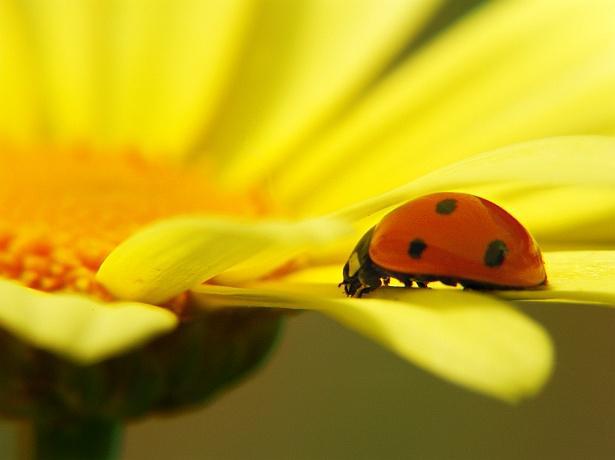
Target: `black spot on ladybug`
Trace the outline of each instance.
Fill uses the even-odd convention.
[[[457,205],[457,200],[453,199],[446,199],[439,201],[436,205],[436,212],[439,214],[443,214],[445,215],[450,214],[456,209]]]
[[[488,245],[484,255],[484,261],[487,266],[492,267],[497,267],[502,265],[505,259],[508,249],[504,242],[500,240],[493,240]]]
[[[415,239],[410,242],[408,249],[408,253],[411,258],[416,259],[420,259],[423,252],[427,247],[426,243],[420,239]]]

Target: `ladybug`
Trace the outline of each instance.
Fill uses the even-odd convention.
[[[421,288],[426,288],[429,282],[438,281],[451,286],[461,285],[466,288],[479,289],[520,289],[536,287],[546,283],[546,274],[540,250],[532,236],[514,217],[497,205],[481,197],[463,193],[442,192],[423,196],[405,203],[387,215],[364,235],[355,247],[343,269],[343,280],[341,284],[348,296],[359,297],[382,286],[388,285],[391,278],[397,279],[407,287],[411,287],[414,281]]]

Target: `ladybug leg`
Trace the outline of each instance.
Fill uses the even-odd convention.
[[[355,296],[357,291],[361,289],[362,285],[360,281],[356,278],[350,278],[352,279],[345,280],[338,285],[338,287],[342,287],[343,286],[345,294],[348,296]]]
[[[424,288],[428,288],[428,283],[424,281],[418,281],[417,279],[417,283],[418,287],[424,289]]]
[[[403,284],[405,288],[408,288],[413,286],[413,281],[411,277],[407,275],[397,273],[391,276]]]
[[[381,286],[367,286],[363,285],[354,293],[356,294],[352,297],[356,297],[360,298],[363,297],[363,294],[368,294],[373,291],[374,291],[380,287]]]
[[[388,286],[390,282],[390,275],[385,271],[374,265],[369,258],[363,260],[362,264],[353,275],[349,275],[349,263],[344,267],[344,279],[340,286],[343,286],[347,296],[352,297],[362,297],[363,295],[383,286]]]
[[[456,287],[458,283],[452,278],[445,277],[440,279],[440,281],[444,284],[448,286]]]
[[[372,267],[363,266],[360,271],[359,269],[358,278],[361,286],[360,290],[360,294],[362,295],[380,287],[383,285],[383,278],[387,278],[381,272],[377,270]]]

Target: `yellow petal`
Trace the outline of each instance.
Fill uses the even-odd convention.
[[[274,249],[280,246],[287,248],[292,254],[292,249],[338,237],[342,233],[347,231],[347,227],[339,222],[323,220],[312,220],[293,223],[259,221],[259,223],[210,217],[187,217],[167,220],[151,225],[120,244],[104,261],[97,275],[98,280],[113,294],[119,298],[159,304],[267,249]]]
[[[221,167],[226,169],[225,179],[235,186],[261,178],[276,162],[293,148],[314,134],[316,130],[332,117],[372,79],[382,71],[391,59],[417,30],[429,13],[442,2],[438,0],[364,0],[350,3],[326,0],[309,0],[301,1],[273,0],[259,3],[252,30],[246,39],[246,47],[218,119],[208,134],[205,149],[218,155]]]
[[[34,75],[31,58],[32,50],[27,46],[26,29],[13,2],[4,1],[0,3],[0,99],[2,103],[0,109],[0,138],[5,140],[37,142],[38,138],[39,107],[33,87]]]
[[[146,0],[113,0],[108,7],[109,16],[105,31],[110,62],[104,70],[108,76],[107,114],[109,118],[108,133],[112,143],[122,145],[135,143],[147,152],[182,154],[197,141],[218,103],[229,72],[234,64],[252,7],[249,0],[204,1],[200,0],[154,1]]]
[[[548,187],[573,185],[604,188],[604,196],[611,200],[615,200],[615,174],[615,138],[594,136],[572,136],[526,142],[469,158],[432,172],[405,185],[333,213],[334,217],[353,220],[365,217],[419,195],[433,191],[457,189],[470,190],[474,187],[495,184],[509,183],[522,189],[527,186]]]
[[[298,206],[315,213],[341,206],[400,185],[433,169],[476,153],[527,139],[576,133],[599,134],[612,131],[615,112],[615,8],[612,3],[599,0],[584,2],[562,2],[555,0],[539,0],[531,2],[502,1],[485,3],[408,60],[371,92],[340,124],[288,159],[273,182],[274,192],[293,207]]]
[[[615,251],[564,251],[544,253],[545,265],[548,279],[548,283],[543,289],[515,291],[499,291],[497,295],[506,299],[525,300],[565,300],[583,303],[600,303],[611,306],[615,306]]]
[[[299,245],[294,242],[289,241],[288,244],[277,244],[272,248],[260,253],[241,262],[229,269],[214,277],[215,284],[230,285],[234,285],[241,284],[247,281],[262,278],[272,273],[289,261],[302,257],[302,253],[309,249],[317,250],[321,245],[315,245],[311,248]]]
[[[311,249],[309,257],[321,264],[344,260],[365,231],[379,221],[389,208],[426,193],[445,190],[456,190],[474,193],[494,201],[506,209],[529,229],[544,250],[613,248],[615,244],[615,232],[612,231],[615,213],[615,147],[615,137],[571,136],[522,143],[470,158],[432,172],[401,187],[332,213],[332,218],[356,221],[357,232],[348,239],[336,241],[331,245]]]
[[[378,293],[379,298],[348,299],[343,297],[334,284],[307,284],[285,285],[281,283],[252,288],[234,288],[204,285],[194,289],[194,297],[203,306],[270,307],[308,309],[321,312],[377,342],[406,359],[448,380],[474,390],[508,401],[515,401],[534,394],[544,385],[551,372],[553,364],[553,349],[549,337],[541,327],[516,310],[493,298],[473,293],[448,290],[388,289]]]
[[[508,193],[492,193],[487,186],[482,196],[487,196],[509,211],[528,228],[544,250],[571,249],[584,249],[593,248],[600,249],[615,248],[615,233],[612,228],[615,221],[615,191],[604,188],[600,189],[592,186],[576,187],[540,188]]]
[[[63,356],[81,364],[89,364],[105,359],[139,345],[157,336],[171,331],[177,324],[177,317],[168,310],[144,304],[122,302],[118,303],[105,303],[81,296],[65,294],[49,294],[29,289],[12,282],[0,280],[0,325],[16,337],[43,349]]]
[[[80,1],[48,0],[20,2],[21,13],[27,20],[31,39],[34,45],[32,52],[40,67],[39,79],[35,86],[41,89],[48,132],[52,139],[74,142],[92,138],[95,132],[96,114],[97,109],[95,84],[98,70],[95,66],[97,20],[98,16],[96,2]]]

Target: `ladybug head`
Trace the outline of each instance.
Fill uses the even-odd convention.
[[[343,286],[346,294],[349,296],[359,296],[367,288],[371,287],[367,280],[371,279],[371,268],[373,265],[369,256],[369,247],[374,228],[371,228],[361,239],[355,247],[343,268],[343,280],[339,286]]]

